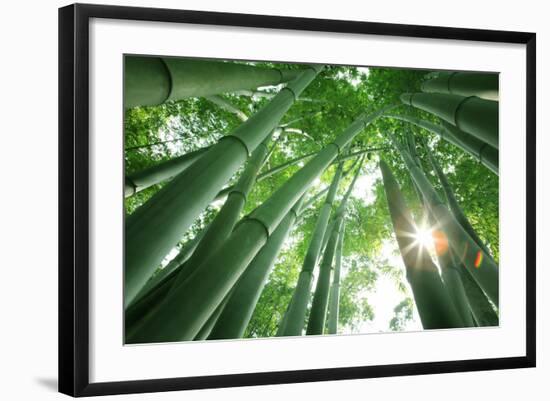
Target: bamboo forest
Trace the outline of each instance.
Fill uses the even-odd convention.
[[[126,55],[124,65],[124,190],[125,228],[124,297],[126,344],[340,334],[358,334],[499,326],[499,260],[498,73],[217,60]]]

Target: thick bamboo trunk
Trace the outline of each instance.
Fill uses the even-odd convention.
[[[461,131],[452,125],[445,122],[439,125],[410,116],[389,114],[388,117],[408,122],[435,134],[440,136],[448,142],[460,148],[491,170],[494,173],[498,175],[499,171],[499,159],[498,150],[467,133]]]
[[[220,316],[224,311],[225,307],[227,304],[234,289],[226,296],[226,297],[207,321],[195,337],[194,340],[195,341],[207,340],[216,324]]]
[[[125,97],[124,102],[126,108],[156,105],[172,100],[178,100],[191,97],[210,96],[243,89],[254,89],[261,86],[280,84],[294,79],[301,71],[295,70],[281,70],[273,68],[264,68],[230,62],[191,59],[146,57],[140,56],[125,56],[125,63],[124,85]]]
[[[181,156],[157,164],[146,169],[129,174],[125,179],[125,197],[129,197],[140,191],[174,177],[186,169],[202,156],[210,148],[206,147],[185,154]]]
[[[210,224],[204,236],[201,240],[193,254],[187,263],[188,267],[182,274],[178,274],[175,284],[176,287],[189,277],[204,260],[207,256],[216,250],[227,238],[233,230],[240,217],[250,191],[256,179],[258,172],[263,164],[268,151],[267,145],[270,139],[268,136],[253,153],[246,165],[239,179],[230,192],[224,204],[214,219]]]
[[[281,222],[265,244],[252,261],[240,278],[235,286],[223,311],[210,334],[209,339],[221,339],[242,338],[253,313],[265,284],[283,244],[291,229],[301,208],[302,200],[300,200],[291,210]]]
[[[474,322],[469,302],[460,276],[459,269],[463,268],[461,264],[456,262],[456,259],[452,257],[452,251],[440,252],[436,251],[443,249],[447,246],[436,221],[427,209],[427,214],[431,216],[430,221],[432,229],[432,235],[443,282],[454,305],[463,323],[463,327],[475,327],[476,323]]]
[[[406,93],[401,96],[401,101],[405,104],[415,107],[436,115],[459,129],[472,135],[498,150],[499,137],[498,117],[498,102],[490,101],[473,96],[469,97],[464,97],[450,94],[430,93]]]
[[[165,299],[154,315],[127,336],[129,342],[145,342],[189,340],[193,339],[233,286],[251,261],[292,207],[302,196],[312,183],[330,164],[338,156],[339,150],[344,148],[361,131],[372,121],[387,110],[383,109],[369,116],[362,115],[332,143],[322,150],[308,163],[284,184],[267,200],[236,227],[224,244],[198,267],[194,274]],[[216,196],[214,191],[211,196]]]
[[[462,264],[461,267],[458,271],[461,277],[465,292],[467,296],[472,313],[478,326],[498,326],[499,322],[499,317],[491,305],[486,295],[479,286],[470,273]]]
[[[464,96],[476,96],[488,100],[499,101],[499,76],[495,73],[471,72],[447,72],[440,73],[438,77],[424,82],[421,87],[422,92],[435,93],[446,93]]]
[[[125,323],[125,328],[124,326],[125,333],[129,333],[134,329],[154,311],[162,301],[175,281],[175,274],[170,274],[158,282],[157,285],[146,292],[128,306],[124,311]]]
[[[415,240],[416,227],[411,213],[406,204],[398,184],[387,164],[381,159],[380,165],[390,214],[397,240],[406,270],[406,276],[412,290],[416,306],[424,329],[429,329],[462,327],[463,323],[450,298],[439,275],[437,268],[431,259],[426,248]]]
[[[338,236],[338,240],[336,248],[334,272],[331,286],[329,302],[329,306],[327,328],[327,334],[336,334],[338,330],[339,307],[340,293],[340,279],[341,271],[342,253],[344,234],[345,231],[343,223]]]
[[[218,191],[231,177],[246,160],[248,155],[257,148],[278,124],[281,118],[293,103],[295,99],[316,76],[323,67],[311,66],[279,92],[269,103],[230,134],[221,139],[188,168],[173,179],[128,218],[126,223],[125,272],[125,305],[132,300],[150,275],[179,240],[196,218],[214,198]]]
[[[448,244],[472,274],[478,283],[483,289],[498,308],[498,267],[490,257],[476,243],[456,220],[453,215],[443,203],[429,181],[424,174],[413,161],[409,153],[404,150],[402,146],[392,134],[391,136],[394,145],[400,153],[405,164],[413,180],[416,184],[429,204],[434,217],[438,222]]]
[[[140,300],[157,287],[164,283],[164,281],[170,277],[170,285],[172,285],[176,275],[180,270],[184,270],[187,268],[185,262],[189,259],[204,235],[208,227],[205,227],[191,240],[185,243],[177,255],[161,270],[153,275],[140,290],[134,299],[130,304],[129,307],[133,307],[134,303],[140,302]],[[162,296],[166,295],[170,287],[163,286]]]

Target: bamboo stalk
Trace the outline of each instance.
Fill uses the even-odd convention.
[[[436,78],[423,82],[420,89],[424,92],[433,93],[446,93],[464,96],[476,96],[483,99],[495,101],[499,101],[499,76],[495,73],[473,72],[443,72]]]
[[[146,57],[140,56],[126,56],[124,60],[125,66],[124,83],[125,107],[158,105],[170,100],[178,100],[191,97],[210,96],[243,89],[254,89],[261,86],[280,84],[294,79],[302,71],[296,70],[281,70],[273,68],[265,68],[236,63],[194,59]]]
[[[450,94],[430,93],[406,93],[401,95],[401,101],[405,104],[415,107],[436,115],[459,129],[472,135],[482,141],[497,149],[499,140],[498,125],[498,102],[490,101],[473,96],[465,97]]]

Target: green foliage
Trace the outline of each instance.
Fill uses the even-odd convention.
[[[413,318],[413,300],[410,298],[406,298],[398,304],[394,309],[394,317],[390,320],[389,326],[392,331],[401,331],[405,329],[407,322]]]
[[[339,332],[359,332],[361,323],[374,319],[375,312],[368,301],[368,292],[373,290],[376,282],[377,274],[375,270],[371,268],[365,258],[346,258],[344,253],[344,261],[352,261],[344,265],[345,276],[341,283],[340,309],[339,312]]]

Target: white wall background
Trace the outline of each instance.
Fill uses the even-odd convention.
[[[3,4],[0,20],[2,59],[0,63],[0,175],[3,185],[0,197],[0,318],[0,398],[8,400],[48,400],[65,398],[56,393],[57,352],[57,8],[68,3],[57,1],[28,1]],[[542,206],[550,202],[550,189],[543,178],[550,173],[550,160],[543,160],[544,151],[550,144],[547,136],[550,82],[546,75],[550,45],[550,32],[544,2],[531,0],[508,2],[469,0],[445,4],[435,0],[367,2],[349,0],[304,2],[293,0],[279,0],[266,3],[241,0],[198,0],[122,1],[108,0],[113,4],[341,19],[526,31],[536,31],[538,44],[538,108],[538,256],[538,367],[533,369],[361,380],[156,394],[123,396],[127,399],[175,400],[183,398],[191,400],[214,400],[218,399],[263,400],[310,398],[332,400],[336,398],[432,400],[522,399],[545,400],[550,398],[550,357],[548,349],[547,312],[550,308],[550,297],[542,292],[550,285],[550,277],[544,268],[546,259],[550,257],[550,214]]]

